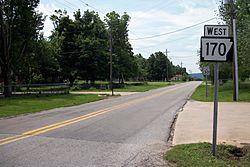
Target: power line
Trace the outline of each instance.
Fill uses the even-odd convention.
[[[73,7],[77,7],[78,8],[76,5],[66,0],[62,0],[69,4]]]
[[[153,45],[143,47],[135,48],[133,49],[145,49],[152,48],[164,45],[170,43],[185,39],[190,38],[188,37],[179,37],[181,38],[173,39],[173,40],[160,43]]]
[[[98,11],[103,14],[106,15],[103,11],[98,9],[91,5],[90,5],[82,0],[79,0],[79,1],[88,7],[89,7],[97,11]]]
[[[90,5],[82,0],[79,0],[79,1],[88,7],[89,7],[95,10],[100,12],[100,13],[104,14],[105,17],[106,13],[103,11],[91,5]],[[138,36],[130,30],[129,30],[131,34],[136,35],[134,36]]]
[[[192,28],[207,22],[213,20],[217,18],[215,17],[209,19],[196,24],[194,24],[190,26],[189,26],[179,29],[165,33],[156,35],[154,35],[146,37],[137,38],[131,39],[129,40],[136,40],[149,39],[158,37],[167,35],[182,31],[188,29]]]
[[[67,7],[73,11],[76,9],[73,9],[73,8],[69,6],[64,3],[61,2],[57,0],[53,0],[55,1],[59,4],[60,4],[65,7]]]
[[[166,0],[162,1],[151,7],[147,9],[142,10],[145,11],[144,13],[140,14],[140,17],[144,16],[148,13],[155,13],[156,9],[158,11],[160,9],[170,4],[170,2],[171,4],[173,0],[171,0],[167,1],[169,3],[164,4],[162,4],[166,2]],[[162,6],[161,7],[157,9],[158,6]]]
[[[46,5],[43,6],[45,6],[43,10],[44,10],[50,14],[54,14],[54,13],[48,10],[47,11]],[[46,15],[48,13],[45,14],[45,13],[41,11],[41,12]]]

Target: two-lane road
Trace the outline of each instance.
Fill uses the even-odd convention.
[[[170,127],[177,112],[185,103],[188,97],[201,82],[188,82],[137,94],[104,100],[92,103],[71,107],[56,109],[34,114],[8,119],[4,119],[0,120],[0,167],[77,167],[100,166],[159,166],[164,164],[162,160],[162,154],[167,148],[167,141],[170,131]]]

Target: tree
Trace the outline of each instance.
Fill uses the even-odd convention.
[[[239,74],[241,79],[244,80],[250,76],[250,58],[249,60],[250,52],[250,8],[250,1],[248,0],[238,0],[237,2],[236,0],[237,8],[237,23],[238,41],[239,69]]]
[[[66,80],[67,78],[72,85],[77,77],[80,77],[86,80],[87,84],[89,80],[94,83],[96,79],[103,79],[107,78],[108,74],[108,58],[107,54],[108,50],[108,34],[104,23],[96,12],[87,10],[82,16],[80,10],[76,11],[74,14],[74,20],[70,19],[66,11],[62,12],[61,10],[57,11],[57,15],[54,15],[50,18],[54,21],[55,29],[53,34],[53,38],[58,38],[60,42],[59,56],[58,60],[60,65],[61,73]]]
[[[244,80],[250,76],[250,71],[249,66],[250,68],[250,62],[249,58],[250,48],[249,49],[250,43],[250,9],[249,11],[250,5],[250,1],[248,0],[237,0],[236,3],[236,12],[237,26],[237,30],[238,52],[239,77],[243,80]],[[223,2],[220,3],[219,9],[221,18],[228,24],[230,25],[230,17],[228,13],[231,10],[230,7],[224,7]],[[227,65],[222,65],[219,70],[224,70],[224,73],[231,74],[232,68]]]
[[[106,79],[108,76],[108,35],[104,22],[100,18],[98,14],[93,11],[86,10],[82,17],[80,11],[75,12],[75,18],[76,28],[77,32],[81,32],[76,36],[76,42],[79,47],[80,51],[80,58],[79,56],[80,64],[80,69],[79,69],[81,77],[85,79],[88,84],[89,79],[93,85],[96,79]]]
[[[73,20],[69,18],[66,11],[63,11],[63,12],[60,10],[56,11],[57,15],[52,15],[51,18],[55,26],[55,28],[53,32],[52,37],[61,39],[61,43],[59,51],[60,56],[58,57],[58,61],[60,65],[60,71],[64,79],[68,79],[68,80],[72,86],[73,83],[78,75],[78,70],[80,65],[79,56],[79,46],[78,48],[75,38],[76,40],[76,33],[79,33],[75,30],[76,26]]]
[[[151,80],[160,80],[164,81],[165,80],[169,80],[174,74],[173,64],[172,64],[164,53],[160,52],[155,52],[157,53],[151,54],[147,61],[148,75],[149,73],[148,78]]]
[[[107,14],[105,20],[109,28],[109,32],[112,34],[113,42],[113,58],[114,66],[113,64],[114,70],[114,76],[118,78],[119,78],[119,83],[124,83],[124,78],[129,78],[127,77],[133,76],[134,63],[133,62],[134,59],[131,44],[129,43],[128,36],[128,24],[130,20],[130,16],[125,13],[121,16],[117,13],[113,11],[113,12]]]
[[[135,66],[136,68],[134,72],[135,74],[136,80],[142,80],[142,81],[146,80],[148,74],[147,69],[147,61],[144,57],[143,58],[141,54],[138,54],[134,56],[135,58]]]
[[[37,42],[35,49],[35,61],[37,65],[36,69],[37,73],[34,75],[39,76],[40,76],[40,81],[38,82],[54,82],[58,81],[59,71],[59,63],[57,59],[58,53],[57,54],[57,49],[54,44],[53,41],[49,41],[41,37]],[[37,82],[34,77],[33,80]]]
[[[4,83],[4,94],[6,97],[10,97],[12,93],[11,87],[12,81],[13,72],[15,69],[17,62],[25,56],[29,55],[29,51],[28,47],[30,47],[34,41],[34,40],[38,38],[39,32],[43,27],[43,22],[44,18],[43,18],[41,13],[39,13],[35,10],[39,4],[39,0],[0,0],[0,26],[1,24],[0,31],[0,44],[1,48],[0,55],[0,62]]]

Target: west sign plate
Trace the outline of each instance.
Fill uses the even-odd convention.
[[[223,62],[232,61],[233,53],[233,38],[229,37],[201,37],[201,56],[200,58],[201,62]]]
[[[207,37],[228,37],[229,35],[229,26],[227,25],[205,25],[204,28],[204,36]]]

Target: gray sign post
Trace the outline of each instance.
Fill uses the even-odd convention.
[[[217,128],[218,112],[218,96],[219,80],[219,64],[216,62],[214,65],[214,108],[213,125],[213,134],[212,149],[212,153],[214,157],[216,153],[217,134]]]
[[[203,66],[203,73],[205,76],[206,90],[206,99],[208,96],[208,75],[210,75],[210,70],[209,66],[205,66],[204,68]]]
[[[201,50],[200,61],[203,62],[215,62],[214,65],[214,105],[213,126],[212,153],[214,157],[216,154],[217,132],[218,109],[218,99],[219,77],[219,66],[218,62],[225,62],[232,61],[233,51],[233,39],[229,37],[228,36],[228,26],[224,25],[205,25],[204,28],[204,33],[205,37],[201,37]]]

